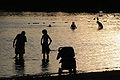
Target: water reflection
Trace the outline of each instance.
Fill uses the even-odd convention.
[[[49,63],[46,58],[45,61],[43,58],[42,63],[42,72],[45,73],[43,72],[48,72]]]
[[[61,46],[72,46],[75,48],[76,54],[76,62],[77,70],[82,70],[80,71],[88,72],[100,69],[99,70],[103,71],[107,68],[109,70],[108,68],[119,67],[120,63],[119,61],[120,57],[120,34],[120,29],[119,25],[120,25],[119,13],[114,18],[114,14],[105,14],[101,17],[98,16],[104,27],[105,28],[99,31],[98,30],[98,25],[96,24],[96,20],[93,20],[93,18],[96,18],[96,14],[90,14],[84,13],[86,14],[71,15],[64,13],[60,15],[49,17],[51,16],[46,16],[47,13],[43,14],[39,13],[37,14],[41,14],[40,16],[35,16],[32,12],[30,16],[2,16],[0,18],[0,45],[0,76],[7,76],[13,75],[16,73],[17,75],[21,74],[33,74],[49,72],[58,72],[59,65],[60,67],[59,61],[55,60],[56,54],[57,56],[56,51],[52,51],[50,55],[50,62],[47,64],[43,64],[41,60],[39,62],[39,58],[40,60],[42,56],[40,53],[42,50],[39,43],[41,32],[43,29],[47,29],[50,34],[53,41],[52,45],[49,47],[52,49],[57,50],[55,49]],[[22,31],[22,30],[26,31],[28,38],[29,36],[29,40],[26,46],[26,51],[27,60],[25,57],[25,64],[18,61],[17,60],[13,67],[12,64],[12,60],[9,60],[8,56],[14,56],[14,54],[9,54],[9,52],[14,53],[14,50],[10,48],[12,44],[11,41],[13,40],[14,34],[18,34],[17,33]],[[72,21],[75,21],[77,28],[74,32],[70,30],[70,25]],[[45,27],[49,25],[50,24],[55,27]],[[37,23],[39,22],[39,24],[33,25],[34,22]],[[12,70],[14,66],[15,67],[13,72]],[[42,18],[41,15],[44,15]]]
[[[24,70],[25,65],[24,62],[25,62],[24,58],[20,59],[19,58],[15,58],[15,70],[17,75],[20,76],[24,75],[25,69]]]

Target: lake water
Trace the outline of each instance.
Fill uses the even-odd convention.
[[[104,28],[102,30],[98,30],[98,26],[96,22],[97,21],[93,19],[98,16],[98,14],[78,13],[73,14],[68,13],[58,12],[54,13],[54,12],[49,13],[39,12],[29,12],[11,13],[7,13],[1,12],[0,21],[0,77],[6,77],[15,76],[13,75],[21,76],[25,74],[38,74],[53,73],[57,73],[58,71],[59,66],[60,68],[59,60],[56,60],[56,58],[58,51],[57,51],[59,47],[70,46],[74,48],[76,54],[77,71],[81,72],[94,72],[98,71],[115,70],[119,70],[120,68],[120,14],[118,13],[108,13],[103,13],[103,16],[99,17],[99,21],[103,23]],[[20,32],[24,30],[26,32],[26,36],[28,41],[25,46],[26,52],[24,56],[24,60],[22,64],[23,65],[18,64],[17,65],[14,58],[13,58],[15,54],[14,52],[14,48],[12,46],[13,40],[18,33],[22,33]],[[42,31],[43,29],[47,29],[49,34],[53,41],[50,47],[53,51],[50,52],[50,61],[48,65],[46,66],[42,66],[42,57],[40,41],[42,35]],[[73,21],[74,21],[77,27],[78,28],[74,31],[70,30],[70,26]],[[50,23],[53,27],[47,27]]]

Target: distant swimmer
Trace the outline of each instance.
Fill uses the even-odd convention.
[[[103,27],[102,23],[97,20],[98,27],[98,31],[99,30],[103,29]]]
[[[72,21],[71,27],[69,27],[73,30],[75,30],[77,28],[74,21],[73,23]]]
[[[104,11],[99,11],[99,15],[97,16],[102,17],[103,15],[102,16],[103,12]]]
[[[52,27],[50,23],[48,26],[48,27]]]

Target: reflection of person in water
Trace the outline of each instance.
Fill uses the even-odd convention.
[[[75,30],[77,28],[74,21],[73,23],[72,21],[71,27],[69,27],[73,30]]]
[[[17,74],[18,75],[19,75],[23,76],[24,74],[24,66],[25,68],[24,63],[24,59],[22,58],[23,59],[19,58],[21,59],[15,58],[15,70]]]
[[[19,54],[19,58],[23,58],[23,54],[25,53],[25,42],[27,42],[27,39],[25,35],[25,31],[22,31],[21,34],[17,34],[17,35],[14,40],[13,43],[13,49],[15,44],[15,55],[16,53],[15,57],[16,59]],[[16,45],[15,43],[16,41]]]
[[[44,61],[42,61],[42,63],[41,68],[42,72],[47,72],[48,71],[49,63]]]
[[[47,30],[45,29],[43,30],[42,31],[43,34],[41,40],[42,49],[43,57],[43,61],[45,61],[45,53],[47,56],[47,62],[49,62],[49,54],[50,50],[49,45],[51,44],[52,40],[47,33]]]

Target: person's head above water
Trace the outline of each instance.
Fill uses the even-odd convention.
[[[72,24],[75,24],[75,22],[72,22]]]
[[[21,34],[24,35],[25,35],[25,31],[22,31]]]
[[[45,29],[43,30],[42,31],[43,34],[47,34],[47,30]]]

